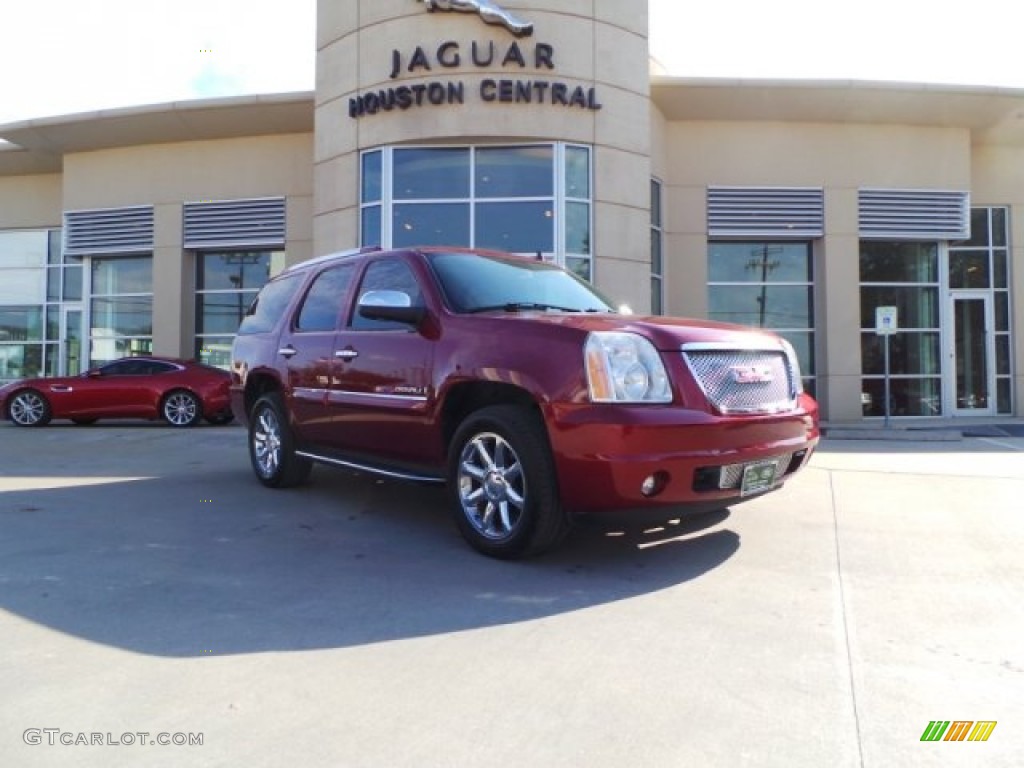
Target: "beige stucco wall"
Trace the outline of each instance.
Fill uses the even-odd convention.
[[[815,247],[818,396],[831,421],[860,420],[860,390],[858,189],[863,187],[967,190],[972,185],[970,132],[962,129],[880,125],[771,122],[676,121],[656,133],[654,154],[666,187],[666,305],[669,313],[702,317],[707,313],[707,249],[706,192],[708,186],[807,186],[825,189],[825,236]]]
[[[138,146],[66,155],[64,164],[63,187],[63,208],[70,211],[138,205],[154,205],[154,351],[159,354],[191,357],[194,331],[194,255],[182,249],[182,218],[184,202],[285,196],[286,200],[286,250],[289,264],[304,260],[313,255],[312,197],[313,137],[309,133],[235,139]]]
[[[0,229],[59,228],[62,222],[61,186],[62,180],[59,174],[24,176],[0,176]]]
[[[1024,166],[1024,146],[974,146],[972,174],[972,204],[986,206],[1010,205],[1011,284],[1011,320],[1013,332],[1015,371],[1014,400],[1017,406],[1017,414],[1024,412],[1024,308],[1024,202],[1024,177],[1021,170]]]
[[[424,4],[400,0],[357,0],[344,3],[318,2],[318,51],[316,107],[315,250],[318,254],[355,246],[358,238],[358,153],[364,149],[407,143],[467,144],[533,140],[578,142],[594,146],[594,230],[595,282],[621,300],[643,310],[649,305],[648,269],[649,251],[649,101],[646,3],[565,0],[556,4],[526,0],[504,2],[501,6],[536,25],[533,37],[517,39],[501,27],[485,24],[474,14],[446,12],[428,13]],[[505,104],[484,102],[479,96],[479,84],[485,79],[542,79],[597,89],[601,110],[546,104]],[[348,105],[353,96],[391,87],[438,81],[465,83],[466,103],[417,107],[351,118]],[[477,68],[467,53],[472,42],[494,43],[500,57],[515,41],[529,64]],[[392,51],[399,50],[405,62],[418,46],[428,53],[433,63],[431,71],[403,72],[392,80]],[[434,54],[444,41],[458,42],[464,62],[457,68],[440,68]],[[553,46],[555,70],[535,67],[536,44]]]

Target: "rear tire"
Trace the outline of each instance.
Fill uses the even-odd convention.
[[[311,461],[297,455],[294,440],[285,411],[277,394],[271,393],[260,397],[254,405],[249,418],[248,440],[251,463],[256,476],[263,485],[273,488],[286,488],[301,484],[309,477],[312,467]]]
[[[51,419],[51,408],[45,396],[41,393],[34,389],[23,389],[12,396],[8,406],[8,416],[14,424],[24,427],[35,427],[47,425]]]
[[[544,426],[535,413],[521,406],[500,405],[487,407],[469,415],[458,428],[449,449],[448,485],[455,522],[468,543],[483,554],[500,559],[512,559],[539,554],[555,546],[569,530],[569,521],[561,507],[554,463]]]
[[[161,403],[160,411],[163,418],[168,424],[174,427],[192,427],[202,418],[202,411],[199,399],[192,393],[186,390],[174,390],[166,395]]]

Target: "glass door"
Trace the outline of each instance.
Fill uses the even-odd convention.
[[[60,376],[73,376],[82,372],[84,327],[83,316],[83,311],[80,305],[65,304],[61,308]]]
[[[993,315],[991,293],[956,291],[951,294],[952,335],[953,339],[952,362],[952,377],[953,411],[958,415],[989,415],[995,412],[993,360],[994,356]]]

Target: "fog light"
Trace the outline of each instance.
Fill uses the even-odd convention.
[[[644,479],[641,485],[641,492],[643,496],[650,498],[662,492],[667,484],[668,478],[668,474],[662,471],[658,471]]]

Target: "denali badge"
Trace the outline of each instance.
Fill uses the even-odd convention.
[[[426,3],[428,11],[454,11],[476,13],[480,15],[485,22],[504,26],[513,34],[518,37],[530,36],[533,31],[533,24],[522,21],[490,0],[422,0]]]
[[[771,383],[774,377],[770,366],[764,365],[751,365],[747,366],[733,366],[730,370],[733,381],[738,384],[760,384]]]

